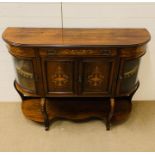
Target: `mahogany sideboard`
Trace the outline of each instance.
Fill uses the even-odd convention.
[[[80,29],[64,28],[66,29],[54,28],[23,28],[9,27],[4,31],[3,36],[4,41],[7,43],[8,50],[13,57],[16,73],[16,79],[14,83],[15,88],[21,97],[22,99],[22,110],[25,116],[30,119],[39,122],[43,122],[47,131],[50,123],[56,119],[63,118],[73,120],[82,120],[92,118],[98,118],[102,120],[106,123],[106,129],[109,130],[112,122],[122,121],[126,119],[131,111],[132,105],[131,99],[139,86],[139,82],[137,79],[137,75],[141,57],[146,53],[146,45],[150,38],[149,32],[145,29],[140,28],[132,29],[88,29],[84,28]]]

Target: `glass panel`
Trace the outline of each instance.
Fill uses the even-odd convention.
[[[34,91],[36,91],[35,86],[35,82],[34,78],[33,69],[32,61],[30,60],[25,60],[17,58],[14,58],[15,67],[16,71],[16,81],[24,88],[30,91],[36,92]]]
[[[121,82],[120,92],[122,93],[126,93],[132,90],[137,82],[137,77],[140,61],[140,59],[135,59],[133,60],[129,60],[124,63],[123,76],[123,78]]]

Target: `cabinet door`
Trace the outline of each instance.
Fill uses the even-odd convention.
[[[97,96],[102,95],[108,96],[112,94],[112,82],[114,82],[115,81],[114,66],[117,68],[115,63],[115,59],[96,58],[89,58],[87,59],[83,59],[83,60],[80,67],[81,69],[81,73],[79,79],[79,81],[81,77],[81,94],[84,95],[89,95],[93,96],[93,95]]]
[[[54,59],[55,58],[52,58],[44,60],[43,65],[44,77],[44,81],[46,92],[47,95],[51,96],[55,96],[60,95],[62,96],[74,94],[75,90],[74,82],[76,81],[74,80],[75,74],[75,61],[72,59],[62,59],[58,58]]]

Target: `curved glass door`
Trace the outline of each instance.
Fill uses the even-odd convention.
[[[134,90],[135,87],[138,81],[137,76],[140,62],[140,58],[136,58],[136,59],[123,60],[122,62],[123,70],[122,68],[122,73],[120,73],[120,76],[118,89],[118,93],[123,95],[124,94],[128,93]]]
[[[16,73],[16,80],[19,84],[20,86],[29,91],[34,92],[36,91],[35,85],[34,74],[33,69],[33,65],[31,60],[27,60],[16,58],[14,58],[15,67]]]

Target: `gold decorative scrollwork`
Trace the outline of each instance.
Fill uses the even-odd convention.
[[[60,87],[64,87],[62,86],[66,85],[67,81],[68,83],[69,78],[66,74],[65,75],[61,66],[58,66],[54,75],[52,75],[51,80],[52,78],[52,82],[53,82],[55,86]]]
[[[28,61],[27,61],[20,59],[14,59],[16,61],[14,61],[15,63],[15,67],[18,74],[25,78],[29,79],[33,79],[33,72],[31,71],[32,69],[31,63]]]
[[[134,75],[138,70],[138,66],[137,64],[134,68],[129,71],[124,73],[123,77],[126,78],[128,78]]]
[[[83,50],[85,49],[81,50],[74,50],[66,49],[63,51],[61,51],[62,54],[67,55],[86,55],[93,54],[97,54],[97,52],[92,50]]]
[[[32,79],[33,78],[33,74],[29,72],[25,71],[24,70],[17,67],[16,66],[17,73],[26,78]]]
[[[100,71],[97,65],[91,75],[88,76],[88,82],[91,86],[96,87],[98,86],[103,82],[104,78],[104,77]]]
[[[109,56],[117,54],[115,53],[117,52],[111,49],[92,49],[94,50],[90,49],[67,49],[55,50],[51,49],[53,50],[48,50],[48,55],[82,55],[80,56],[85,55],[100,55]]]

